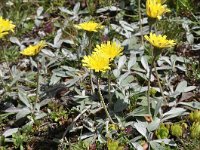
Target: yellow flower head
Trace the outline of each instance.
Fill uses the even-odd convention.
[[[106,41],[108,42],[106,43],[104,43],[100,45],[99,46],[98,44],[94,50],[96,52],[97,52],[101,53],[107,57],[111,60],[112,60],[117,56],[121,55],[122,53],[123,48],[121,46],[115,42]]]
[[[46,42],[45,41],[41,41],[35,45],[31,45],[22,51],[20,53],[27,56],[34,56],[38,54],[41,50],[42,48],[46,46]]]
[[[166,7],[168,6],[164,5],[161,4],[165,1],[161,0],[147,0],[146,3],[146,12],[148,16],[148,17],[156,19],[156,18],[160,20],[162,15],[166,13],[166,12],[170,12],[170,10]]]
[[[92,69],[96,72],[104,72],[109,69],[110,69],[109,64],[109,60],[107,56],[106,58],[103,54],[99,53],[94,53],[88,56],[84,56],[83,61],[82,59],[83,66],[87,67],[88,69]]]
[[[91,32],[97,32],[98,30],[104,28],[102,27],[105,27],[100,24],[92,21],[88,21],[88,22],[81,23],[78,25],[73,25],[78,29],[80,29],[85,30]]]
[[[162,49],[160,48],[168,48],[172,47],[176,44],[174,40],[169,40],[165,39],[168,37],[166,35],[162,36],[163,35],[158,35],[151,33],[150,32],[150,36],[144,35],[146,36],[144,36],[146,40],[150,42],[154,47]]]
[[[10,31],[14,32],[15,25],[11,22],[13,21],[6,20],[1,17],[3,16],[0,16],[0,38],[3,38],[3,36],[7,35],[9,32]]]

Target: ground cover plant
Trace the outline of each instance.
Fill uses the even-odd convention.
[[[0,6],[1,10],[0,15],[0,144],[0,150],[18,149],[37,150],[51,149],[56,150],[160,150],[200,150],[200,145],[200,51],[199,37],[200,33],[199,11],[200,5],[199,0],[126,0],[122,1],[114,0],[51,0],[36,1],[22,0],[2,0]]]

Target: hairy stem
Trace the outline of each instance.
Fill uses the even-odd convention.
[[[94,86],[92,78],[93,73],[91,69],[89,73],[90,78],[90,82],[92,90],[91,88],[91,94],[94,94],[95,90],[94,92]]]
[[[156,57],[153,57],[153,58],[149,72],[148,83],[147,97],[148,107],[148,114],[152,115],[151,114],[151,107],[150,94],[150,88],[151,76],[154,62],[155,62]]]
[[[106,113],[107,117],[108,117],[110,122],[113,124],[115,124],[110,115],[107,109],[107,107],[104,101],[104,99],[101,92],[100,87],[100,81],[99,76],[97,79],[97,83],[98,91],[101,103]]]
[[[153,66],[154,64],[154,69],[156,74],[156,78],[157,78],[160,91],[165,102],[167,105],[167,100],[165,96],[164,95],[163,89],[160,81],[158,71],[157,73],[156,64],[154,60]]]
[[[138,13],[140,22],[139,20],[139,26],[141,34],[141,44],[144,45],[143,31],[142,25],[142,21],[141,8],[141,0],[138,0]]]
[[[37,83],[36,87],[37,85],[36,89],[36,93],[35,106],[39,100],[39,80],[40,72],[39,67],[39,63],[37,60],[37,74],[36,81],[37,79]]]
[[[113,103],[112,104],[111,93],[111,71],[109,69],[108,74],[108,94],[109,106],[111,107]]]

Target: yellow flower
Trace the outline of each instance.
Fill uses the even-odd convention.
[[[92,32],[97,32],[98,30],[104,28],[102,27],[105,27],[100,24],[92,21],[88,21],[88,22],[81,23],[78,25],[73,25],[78,29],[80,29]]]
[[[3,38],[3,36],[7,35],[9,32],[10,31],[14,32],[15,25],[11,22],[13,21],[6,20],[1,17],[3,16],[0,16],[0,38]]]
[[[100,45],[99,46],[98,44],[94,50],[96,52],[97,52],[101,53],[107,57],[111,60],[112,60],[117,56],[121,55],[122,53],[123,48],[121,46],[115,42],[106,41],[108,42],[106,43],[104,43]]]
[[[166,12],[170,12],[170,10],[166,7],[168,6],[164,5],[161,4],[165,1],[161,0],[147,0],[146,3],[146,12],[148,16],[148,17],[156,19],[156,18],[160,20],[162,15],[166,13]]]
[[[46,42],[45,41],[41,41],[35,45],[31,45],[22,51],[20,53],[27,56],[34,56],[38,54],[41,50],[42,48],[46,46]]]
[[[163,35],[158,35],[151,33],[150,32],[150,36],[144,35],[146,36],[144,36],[146,40],[150,42],[154,47],[159,48],[167,48],[172,47],[176,44],[174,40],[169,40],[165,39],[168,37],[165,35],[161,36]]]
[[[83,61],[82,59],[83,66],[87,67],[88,69],[92,69],[96,72],[104,72],[109,69],[110,69],[109,64],[109,60],[107,56],[106,58],[103,54],[99,53],[94,53],[88,56],[84,56]]]

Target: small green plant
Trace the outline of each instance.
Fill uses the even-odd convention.
[[[15,146],[15,148],[19,148],[20,150],[24,150],[24,146],[23,145],[26,141],[27,143],[28,138],[27,138],[26,134],[21,134],[20,132],[16,132],[18,133],[14,133],[12,136],[12,139]]]
[[[190,127],[191,135],[192,138],[200,138],[200,122],[193,122],[192,126]]]
[[[183,135],[183,129],[181,125],[179,124],[174,124],[172,125],[171,126],[171,133],[173,136],[180,137]]]
[[[63,119],[64,120],[67,120],[68,116],[68,112],[65,110],[64,110],[63,106],[57,106],[57,108],[53,110],[50,114],[51,119],[54,121],[60,123],[58,124],[62,124]]]
[[[189,119],[193,122],[200,122],[200,111],[198,110],[196,110],[194,111],[189,114]]]
[[[120,142],[117,140],[108,139],[107,144],[107,146],[108,150],[122,150],[125,148],[122,146],[120,146]]]
[[[169,137],[169,126],[164,124],[159,125],[161,126],[156,130],[156,135],[158,139],[164,139]]]
[[[86,145],[83,141],[80,141],[74,144],[69,148],[72,150],[87,150],[87,146]]]

